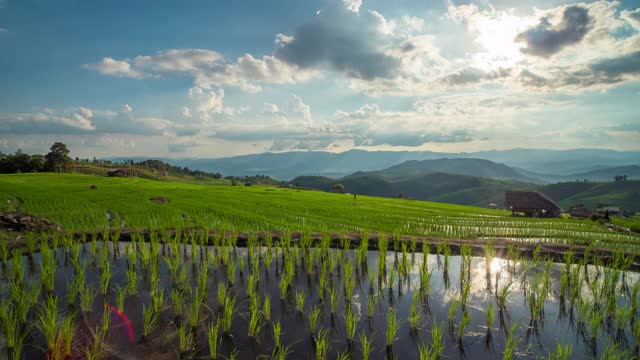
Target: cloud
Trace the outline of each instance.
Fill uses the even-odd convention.
[[[371,14],[366,15],[357,14],[340,7],[333,6],[319,13],[308,22],[296,28],[289,41],[280,45],[275,52],[275,57],[303,69],[308,69],[326,66],[332,69],[343,73],[349,77],[371,80],[377,78],[389,78],[394,76],[398,70],[399,64],[398,60],[386,54],[381,46],[385,43],[379,30],[379,18]]]
[[[8,29],[4,27],[0,27],[0,33],[5,33],[9,31]]]
[[[132,111],[133,109],[132,108],[129,104],[125,104],[123,107],[122,112],[127,113],[133,112]]]
[[[99,72],[104,75],[107,75],[119,77],[127,77],[137,79],[143,78],[144,74],[141,72],[132,68],[131,64],[125,60],[116,60],[109,57],[105,57],[100,62],[93,64],[88,64],[84,65],[85,68],[95,70]]]
[[[293,83],[309,79],[316,74],[312,71],[305,71],[272,56],[265,56],[261,58],[256,58],[249,54],[245,54],[237,59],[235,63],[229,63],[220,53],[206,49],[170,49],[161,51],[153,55],[143,55],[137,56],[131,60],[126,59],[120,60],[105,58],[97,63],[84,65],[85,68],[95,70],[106,75],[139,79],[150,77],[159,77],[164,74],[181,74],[191,76],[196,87],[209,89],[214,86],[233,86],[250,93],[262,91],[261,83],[273,83],[278,84]]]
[[[81,107],[74,110],[57,113],[53,113],[49,110],[45,110],[35,113],[0,114],[0,121],[3,125],[4,130],[3,132],[15,134],[48,134],[81,133],[90,132],[96,129],[93,120],[94,115],[91,109]]]
[[[264,103],[263,108],[263,112],[265,113],[272,114],[276,114],[280,112],[279,108],[276,104],[268,103]]]
[[[355,13],[359,12],[360,8],[362,5],[362,0],[342,0],[345,7],[348,10]]]
[[[187,142],[183,143],[169,143],[168,146],[168,151],[171,153],[184,153],[194,147],[199,146],[199,144],[195,142]]]
[[[632,26],[639,30],[640,30],[640,8],[633,10],[623,10],[621,13],[620,17],[625,20]]]
[[[544,57],[548,57],[557,53],[566,47],[580,42],[585,36],[590,29],[592,21],[588,9],[581,6],[576,5],[565,8],[560,22],[554,25],[548,17],[543,17],[536,26],[528,30],[517,35],[516,40],[525,43],[526,47],[522,49],[522,52],[531,55]]]
[[[291,111],[302,115],[303,119],[306,123],[310,123],[314,120],[312,120],[311,110],[309,105],[305,104],[301,98],[294,94],[292,96]]]
[[[220,89],[217,91],[209,90],[198,87],[193,87],[188,90],[187,95],[192,103],[192,109],[198,114],[200,119],[204,121],[211,121],[214,114],[219,114],[223,112],[224,108],[224,90]],[[191,114],[190,110],[188,113]]]
[[[182,116],[186,118],[191,118],[192,116],[191,110],[188,107],[184,106],[186,107],[182,107],[181,112]]]

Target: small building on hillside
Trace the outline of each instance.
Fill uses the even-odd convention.
[[[585,206],[581,204],[579,205],[574,206],[570,209],[569,214],[573,217],[575,217],[588,218],[592,216],[592,211],[585,207]]]
[[[488,206],[488,208],[493,209],[497,209],[497,204],[493,203],[489,203]]]
[[[559,217],[561,213],[561,209],[557,203],[542,193],[530,191],[505,191],[505,209],[511,210],[513,214],[518,213],[524,213],[525,216],[532,217]]]
[[[603,208],[598,208],[597,211],[599,214],[604,215],[605,213],[612,216],[621,214],[621,211],[619,207],[601,207]]]
[[[125,177],[130,176],[132,175],[131,171],[124,169],[111,169],[107,171],[107,176],[114,177]]]

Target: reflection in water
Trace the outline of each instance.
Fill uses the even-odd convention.
[[[304,313],[296,312],[292,295],[281,300],[279,285],[287,270],[283,252],[259,248],[260,259],[257,263],[259,278],[255,290],[262,302],[268,293],[271,300],[271,321],[282,325],[281,342],[293,352],[290,358],[304,358],[313,351],[318,334],[310,334],[308,316],[311,308],[317,306],[322,310],[317,327],[325,329],[330,348],[328,357],[332,359],[347,350],[345,316],[347,307],[351,307],[357,323],[356,333],[368,336],[375,350],[370,358],[383,359],[387,315],[392,307],[400,320],[400,327],[393,345],[393,355],[400,359],[417,359],[419,346],[432,343],[435,328],[443,327],[443,353],[448,358],[463,357],[477,359],[501,358],[506,347],[516,341],[515,353],[524,358],[535,358],[555,350],[558,343],[572,346],[572,359],[598,357],[614,343],[622,350],[637,351],[639,323],[635,298],[639,290],[637,273],[616,271],[600,266],[568,265],[548,262],[543,259],[514,261],[493,257],[453,256],[444,252],[439,255],[408,254],[389,252],[383,258],[375,251],[367,251],[365,263],[356,262],[356,252],[329,249],[319,263],[306,266],[302,248],[298,252],[290,294],[303,290],[307,295]],[[208,357],[205,326],[223,317],[217,290],[221,284],[222,296],[236,296],[237,313],[233,317],[228,336],[220,337],[219,353],[227,356],[238,348],[238,359],[251,359],[274,352],[272,324],[263,319],[257,340],[247,336],[250,316],[247,291],[252,267],[248,250],[240,248],[228,253],[231,258],[222,260],[223,248],[178,246],[179,262],[173,265],[162,257],[174,251],[166,244],[158,248],[157,285],[165,299],[157,326],[151,339],[131,341],[134,334],[140,337],[144,325],[143,306],[149,307],[153,299],[147,262],[154,256],[149,244],[137,244],[134,256],[130,244],[120,244],[114,249],[110,242],[107,247],[85,244],[69,250],[54,252],[57,269],[53,293],[64,300],[71,280],[77,278],[77,265],[84,269],[86,286],[97,290],[100,286],[99,256],[106,254],[112,272],[111,289],[106,296],[96,294],[92,311],[83,312],[77,328],[79,343],[98,325],[105,304],[113,304],[130,318],[129,331],[114,330],[109,333],[110,350],[119,358],[174,358],[178,347],[178,336],[188,336],[175,332],[186,319],[185,314],[174,311],[176,278],[183,277],[188,285],[184,303],[176,309],[187,309],[194,296],[193,292],[202,280],[206,284],[202,312],[203,325],[194,327],[192,334],[196,357]],[[35,329],[26,358],[42,358],[47,344]],[[139,284],[135,293],[123,294],[132,277],[126,269],[134,263]],[[10,296],[9,266],[0,280],[0,298],[5,299]],[[42,260],[40,253],[23,259],[29,268],[40,269]],[[355,279],[351,297],[345,298],[344,284],[347,271]],[[24,269],[25,277],[30,281],[37,279],[41,273]],[[74,264],[71,260],[75,251],[80,251],[84,264]],[[230,259],[239,265],[234,274],[223,262]],[[331,306],[328,291],[333,288],[338,302]],[[359,355],[361,343],[356,340],[349,348]],[[207,259],[207,276],[201,279],[203,259]],[[232,272],[236,281],[229,281]]]

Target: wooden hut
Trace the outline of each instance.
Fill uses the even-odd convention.
[[[542,193],[526,191],[505,191],[505,209],[510,209],[513,214],[518,213],[524,213],[525,216],[534,217],[559,217],[561,213],[561,208],[551,199]]]
[[[111,169],[107,171],[107,176],[118,176],[120,177],[129,176],[129,172],[123,169]]]
[[[574,206],[570,209],[569,214],[573,217],[575,217],[588,218],[592,216],[592,211],[582,205],[578,205]]]

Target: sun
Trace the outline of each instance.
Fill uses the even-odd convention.
[[[509,67],[515,65],[522,57],[521,49],[522,45],[515,41],[516,36],[530,26],[528,19],[523,18],[507,13],[503,12],[490,17],[483,17],[477,21],[474,27],[477,33],[476,42],[484,49],[473,56],[477,66],[488,70],[500,67]]]

